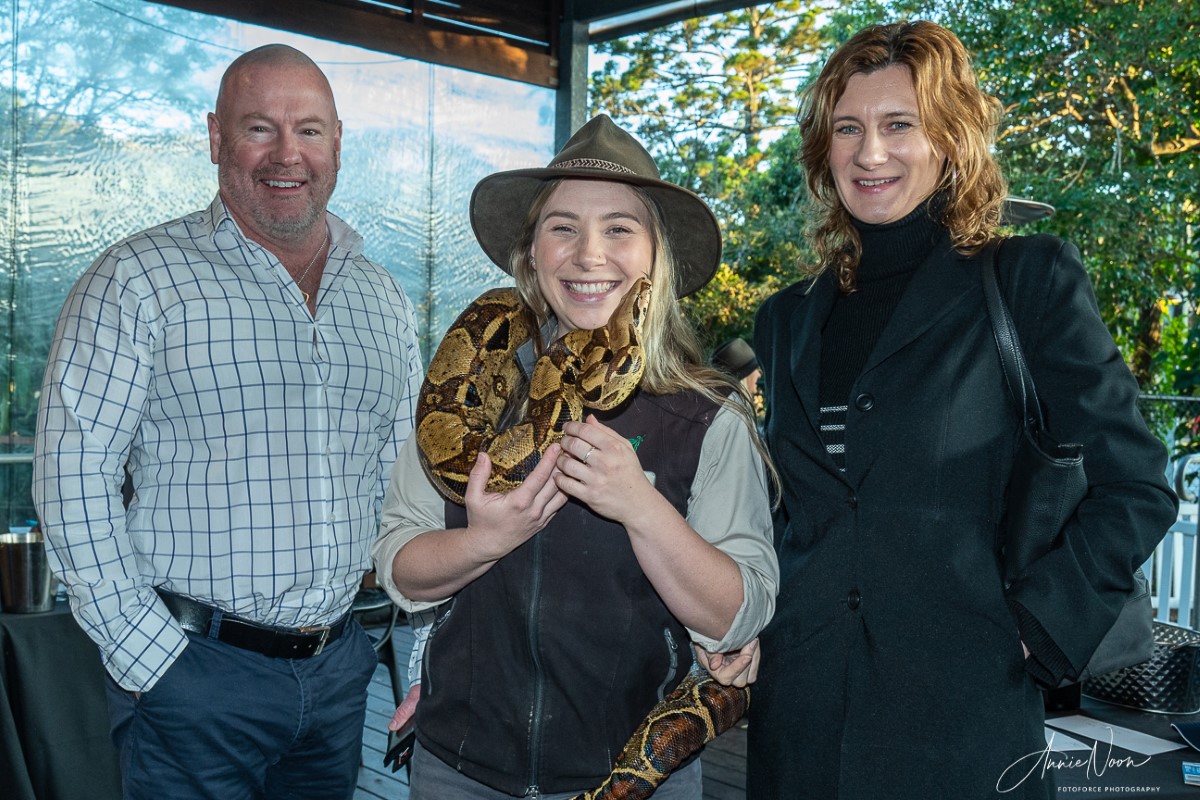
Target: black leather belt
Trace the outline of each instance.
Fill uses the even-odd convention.
[[[220,618],[216,639],[229,645],[263,654],[269,657],[299,659],[319,655],[327,644],[339,638],[346,628],[351,614],[345,615],[332,625],[297,628],[272,627],[223,613]],[[206,636],[210,633],[216,608],[156,587],[157,592],[171,614],[185,630]]]

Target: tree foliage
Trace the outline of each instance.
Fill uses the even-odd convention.
[[[705,196],[721,221],[725,236],[726,272],[689,302],[690,312],[711,345],[734,335],[747,335],[758,303],[785,280],[777,265],[794,263],[802,253],[802,216],[794,211],[803,196],[802,179],[793,162],[768,157],[782,135],[794,150],[795,85],[817,50],[819,4],[793,0],[762,5],[703,19],[693,19],[641,35],[598,45],[597,51],[608,57],[601,69],[592,75],[591,104],[594,112],[605,111],[634,131],[656,156],[664,177]]]
[[[1195,189],[1200,181],[1200,14],[1193,0],[1038,0],[1032,3],[986,2],[956,3],[928,1],[899,3],[857,2],[848,4],[833,22],[843,33],[880,18],[928,18],[953,29],[973,53],[985,88],[1002,101],[1006,109],[997,148],[1014,193],[1050,203],[1058,212],[1041,227],[1077,243],[1093,276],[1101,310],[1144,388],[1178,392],[1175,380],[1188,365],[1163,363],[1163,314],[1173,307],[1195,308],[1200,271],[1195,230],[1200,218]]]
[[[177,186],[135,167],[143,143],[174,143],[179,119],[191,123],[210,102],[194,76],[215,68],[226,55],[184,30],[179,21],[196,18],[176,9],[148,4],[136,17],[111,4],[85,0],[44,0],[22,4],[0,18],[0,84],[8,101],[0,107],[0,142],[9,156],[0,168],[8,194],[0,210],[0,219],[13,255],[0,271],[3,289],[0,312],[6,319],[0,338],[0,434],[32,436],[37,407],[36,394],[62,293],[95,252],[80,250],[94,243],[96,228],[105,227],[106,236],[123,235],[128,230],[112,227],[113,218],[129,219],[133,211],[114,205],[114,197],[129,191],[150,198],[178,191]],[[73,181],[54,181],[63,174],[75,176]],[[162,214],[161,210],[146,208],[144,214]]]
[[[729,274],[749,284],[748,290],[719,287],[726,296],[749,299],[795,276],[794,260],[807,256],[802,240],[805,190],[795,159],[797,142],[794,130],[765,142],[761,132],[788,123],[796,98],[783,76],[814,76],[826,54],[863,25],[902,19],[931,19],[953,29],[972,52],[985,89],[1002,100],[1006,112],[996,147],[1014,194],[1050,203],[1058,213],[1035,227],[1074,241],[1084,254],[1104,316],[1143,388],[1161,392],[1196,392],[1200,370],[1193,343],[1200,337],[1195,320],[1200,278],[1198,186],[1200,182],[1200,17],[1195,0],[850,0],[819,18],[820,6],[783,2],[687,23],[687,29],[659,31],[609,46],[612,59],[595,81],[596,105],[626,120],[669,165],[668,174],[709,197],[726,227]],[[722,108],[745,112],[736,94],[738,53],[726,53],[726,79],[714,74],[711,57],[702,73],[684,70],[692,61],[678,50],[688,43],[725,41],[754,14],[771,16],[789,47],[776,51],[771,37],[745,39],[757,46],[753,60],[776,65],[769,74],[782,77],[769,91],[786,93],[774,102],[755,96],[765,122],[745,128],[759,136],[735,134],[736,126],[713,123]],[[633,82],[619,81],[617,55],[636,66]],[[752,311],[722,317],[748,334]],[[703,141],[708,158],[689,160],[693,141]],[[695,85],[707,87],[704,104],[697,104]],[[700,300],[692,308],[710,313],[711,302]],[[1171,314],[1191,315],[1172,323]]]
[[[183,110],[211,102],[196,83],[195,74],[211,69],[223,56],[212,46],[180,29],[180,21],[189,17],[177,9],[147,4],[136,17],[98,0],[43,0],[20,4],[17,15],[0,14],[0,41],[10,45],[0,48],[0,74],[10,75],[17,60],[21,76],[15,85],[23,112],[30,121],[22,136],[31,142],[61,137],[83,128],[100,127],[110,131],[153,133],[162,120],[140,118],[135,110],[150,103],[161,109]]]

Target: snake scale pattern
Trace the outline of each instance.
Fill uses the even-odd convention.
[[[646,367],[640,337],[652,287],[643,277],[630,288],[605,328],[571,331],[536,361],[530,380],[527,419],[502,431],[496,430],[510,393],[521,377],[515,351],[535,334],[535,321],[513,288],[488,291],[469,306],[450,327],[431,362],[417,402],[416,433],[424,469],[443,495],[461,504],[471,469],[479,452],[487,452],[494,464],[487,491],[504,492],[515,489],[536,466],[546,448],[561,438],[564,423],[584,420],[584,409],[609,410],[621,404],[636,388]]]
[[[574,800],[639,800],[650,797],[671,772],[710,741],[734,725],[745,713],[749,705],[750,689],[721,685],[710,677],[690,674],[677,688],[654,707],[627,742],[610,775],[597,789],[577,796]]]
[[[649,280],[642,278],[628,291],[605,328],[571,331],[538,359],[530,376],[528,413],[523,421],[498,431],[508,397],[521,378],[517,349],[536,334],[536,321],[513,289],[496,289],[485,293],[464,310],[449,329],[430,364],[418,400],[415,432],[424,469],[442,495],[462,505],[468,477],[479,452],[487,452],[494,466],[486,488],[490,493],[514,490],[537,465],[546,448],[560,439],[566,421],[583,421],[584,409],[609,410],[626,400],[639,384],[646,364],[640,338],[651,291]],[[609,777],[597,789],[579,796],[580,800],[633,800],[650,797],[670,772],[744,715],[749,703],[749,689],[721,685],[710,677],[692,674],[650,711],[626,744]]]

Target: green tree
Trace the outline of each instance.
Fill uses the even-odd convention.
[[[800,73],[802,83],[814,77],[826,55],[858,28],[882,21],[927,18],[953,29],[973,53],[985,88],[1004,102],[1006,112],[996,149],[1015,194],[1051,203],[1058,213],[1035,226],[1078,244],[1093,279],[1102,312],[1144,390],[1197,394],[1195,347],[1184,346],[1189,329],[1195,341],[1200,272],[1196,186],[1200,184],[1200,19],[1194,0],[851,0],[835,7],[782,2],[692,22],[608,45],[609,63],[594,79],[595,105],[629,121],[664,165],[664,172],[710,199],[725,228],[730,280],[745,281],[749,292],[718,284],[709,291],[749,300],[796,276],[794,262],[808,258],[802,231],[805,190],[795,157],[798,140],[790,127],[796,99],[790,81]],[[739,55],[732,31],[752,28],[752,14],[770,16],[787,46],[777,50],[776,38],[748,36],[754,63],[774,64],[773,100],[758,92],[737,92]],[[692,308],[703,331],[748,330],[753,309],[715,314],[721,298],[699,296]],[[752,96],[764,122],[740,128],[726,121],[746,118],[736,99]],[[1164,312],[1175,303],[1191,315],[1186,322],[1164,325]],[[790,130],[778,139],[763,135],[781,125]]]
[[[1038,227],[1076,242],[1091,273],[1103,315],[1144,390],[1182,392],[1187,363],[1172,364],[1163,359],[1163,335],[1187,331],[1184,325],[1165,331],[1163,314],[1173,300],[1195,311],[1200,273],[1196,234],[1200,216],[1195,190],[1200,179],[1200,17],[1194,0],[1039,0],[1027,4],[992,0],[897,2],[851,0],[834,16],[830,27],[841,41],[854,29],[881,20],[928,18],[955,31],[973,54],[985,88],[1004,103],[1005,115],[996,146],[1014,193],[1050,203],[1058,212]],[[1169,350],[1188,352],[1174,343]]]
[[[802,181],[791,159],[796,102],[795,87],[805,65],[819,49],[818,16],[825,7],[819,2],[791,0],[683,22],[637,36],[597,45],[597,51],[608,59],[592,76],[590,101],[594,112],[605,111],[634,131],[655,155],[664,177],[701,194],[715,210],[725,234],[725,267],[712,284],[688,301],[688,310],[710,345],[734,335],[749,336],[754,312],[764,297],[783,283],[802,251],[801,216],[794,210],[803,197]],[[773,156],[777,147],[783,158]]]

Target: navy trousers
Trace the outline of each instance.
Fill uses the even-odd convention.
[[[286,798],[332,800],[352,798],[357,781],[368,688],[378,657],[360,626],[353,620],[341,637],[312,659],[273,659],[188,632],[189,644],[152,689],[137,696],[108,679],[108,697],[114,742],[120,754],[124,800],[270,800]]]

